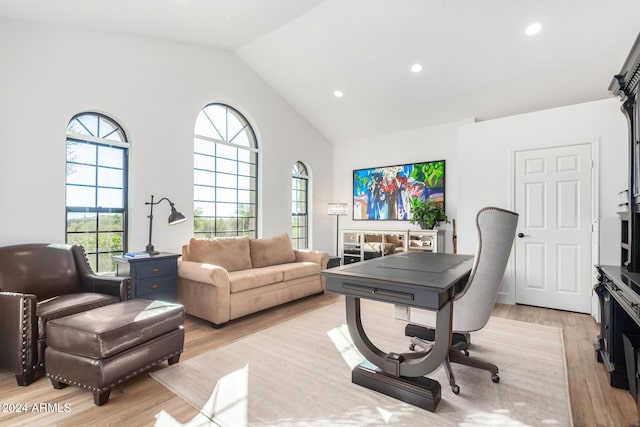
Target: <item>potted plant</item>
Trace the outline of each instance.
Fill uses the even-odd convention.
[[[410,220],[411,224],[419,224],[422,229],[432,229],[441,222],[445,222],[448,223],[448,218],[442,205],[430,200],[425,201],[419,198],[411,198],[411,210],[412,216]]]

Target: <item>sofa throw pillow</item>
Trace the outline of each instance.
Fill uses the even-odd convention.
[[[365,234],[364,238],[366,243],[370,242],[374,242],[381,243],[382,241],[382,235],[378,234]]]
[[[394,247],[396,247],[398,248],[403,246],[403,244],[399,237],[396,235],[385,235],[385,241],[394,245]]]
[[[283,234],[272,238],[260,239],[249,239],[250,245],[251,261],[254,268],[264,267],[268,266],[295,262],[295,254],[288,233]]]
[[[225,268],[228,272],[251,269],[252,267],[250,252],[249,239],[246,237],[237,238],[234,237],[230,238],[197,239],[193,237],[190,241],[189,254],[191,261],[212,264]]]

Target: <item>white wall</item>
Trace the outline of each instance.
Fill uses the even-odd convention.
[[[460,253],[474,253],[476,242],[474,223],[475,215],[480,208],[490,205],[513,209],[513,190],[511,186],[513,162],[514,150],[557,146],[580,142],[599,141],[599,153],[594,154],[599,174],[599,204],[600,218],[607,224],[616,223],[617,193],[627,187],[627,127],[626,120],[620,110],[620,102],[614,98],[460,126],[457,158],[458,190],[458,247]],[[619,248],[619,232],[601,233],[600,261],[615,264],[619,264],[619,249],[612,253],[609,248]],[[514,302],[513,259],[507,269],[500,298],[501,302]]]
[[[557,146],[578,142],[597,142],[600,151],[595,155],[599,185],[599,218],[601,226],[599,235],[600,253],[595,255],[601,263],[619,264],[619,245],[620,233],[617,213],[617,193],[627,187],[627,125],[618,100],[613,98],[604,100],[574,105],[482,122],[466,121],[416,129],[348,143],[334,147],[333,201],[349,203],[350,214],[340,218],[340,228],[379,229],[418,229],[407,221],[352,221],[352,171],[356,169],[421,161],[446,159],[446,208],[448,216],[457,220],[458,253],[474,253],[476,247],[475,215],[480,208],[490,205],[513,209],[512,178],[512,159],[515,150]],[[514,303],[513,262],[509,262],[499,302]],[[445,252],[452,252],[451,225],[440,224],[445,230]],[[335,218],[332,217],[333,241],[335,252]],[[326,213],[326,205],[316,207]]]
[[[148,229],[148,210],[144,203],[152,195],[170,197],[178,209],[191,217],[188,222],[169,228],[164,221],[170,210],[163,203],[154,210],[154,244],[158,250],[177,252],[193,234],[193,128],[198,112],[210,102],[225,102],[241,111],[250,121],[257,133],[262,154],[260,161],[260,234],[265,237],[290,231],[290,171],[295,161],[302,160],[312,170],[315,213],[312,222],[314,249],[331,250],[331,222],[326,214],[326,204],[331,198],[331,145],[258,76],[234,55],[226,51],[132,36],[72,29],[0,18],[0,174],[0,245],[30,242],[62,242],[65,237],[65,134],[67,123],[74,114],[87,110],[104,112],[123,125],[131,142],[129,192],[130,222],[130,250],[142,250],[146,244]]]
[[[349,203],[349,215],[340,217],[340,229],[356,228],[361,229],[394,229],[398,230],[419,229],[419,225],[414,225],[406,221],[387,221],[353,220],[353,175],[353,170],[367,168],[445,159],[445,198],[446,212],[450,220],[457,218],[458,198],[458,182],[457,171],[458,167],[457,148],[458,129],[462,124],[473,123],[472,119],[464,121],[410,130],[372,138],[354,141],[334,147],[333,161],[334,165],[333,180],[334,201]],[[442,224],[438,227],[445,230],[445,252],[452,252],[452,239],[451,224]],[[334,253],[335,251],[335,218],[332,218],[334,230]]]

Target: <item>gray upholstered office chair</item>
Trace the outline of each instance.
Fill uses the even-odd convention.
[[[456,383],[450,364],[452,362],[466,365],[489,371],[495,384],[499,382],[498,369],[496,365],[469,356],[468,349],[470,345],[470,332],[482,329],[488,321],[496,301],[499,288],[512,247],[518,219],[517,213],[494,207],[487,207],[480,210],[476,217],[478,240],[474,263],[469,279],[461,290],[457,291],[453,308],[453,331],[452,346],[444,363],[445,369],[449,377],[450,386],[455,394],[459,393],[459,387]],[[434,328],[420,325],[435,325],[435,318],[433,312],[411,309],[410,323],[406,326],[405,334],[412,337],[410,349],[414,350],[416,346],[428,350],[434,338]]]

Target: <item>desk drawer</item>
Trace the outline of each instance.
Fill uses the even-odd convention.
[[[169,260],[167,261],[158,261],[140,264],[135,267],[135,279],[143,279],[164,276],[177,276],[176,260]]]
[[[154,278],[141,280],[137,280],[135,286],[135,297],[138,298],[169,292],[176,294],[176,281],[174,277],[163,277],[161,278]]]
[[[452,289],[443,291],[426,287],[421,288],[409,285],[403,286],[396,283],[383,284],[385,283],[376,284],[364,281],[338,278],[327,276],[326,285],[326,291],[332,293],[341,294],[347,296],[368,299],[397,304],[429,310],[438,310],[444,306],[448,301],[452,300]]]
[[[365,298],[376,299],[388,302],[395,302],[409,304],[414,301],[415,297],[414,294],[370,286],[355,284],[345,282],[341,284],[343,289],[348,295],[367,297]]]

